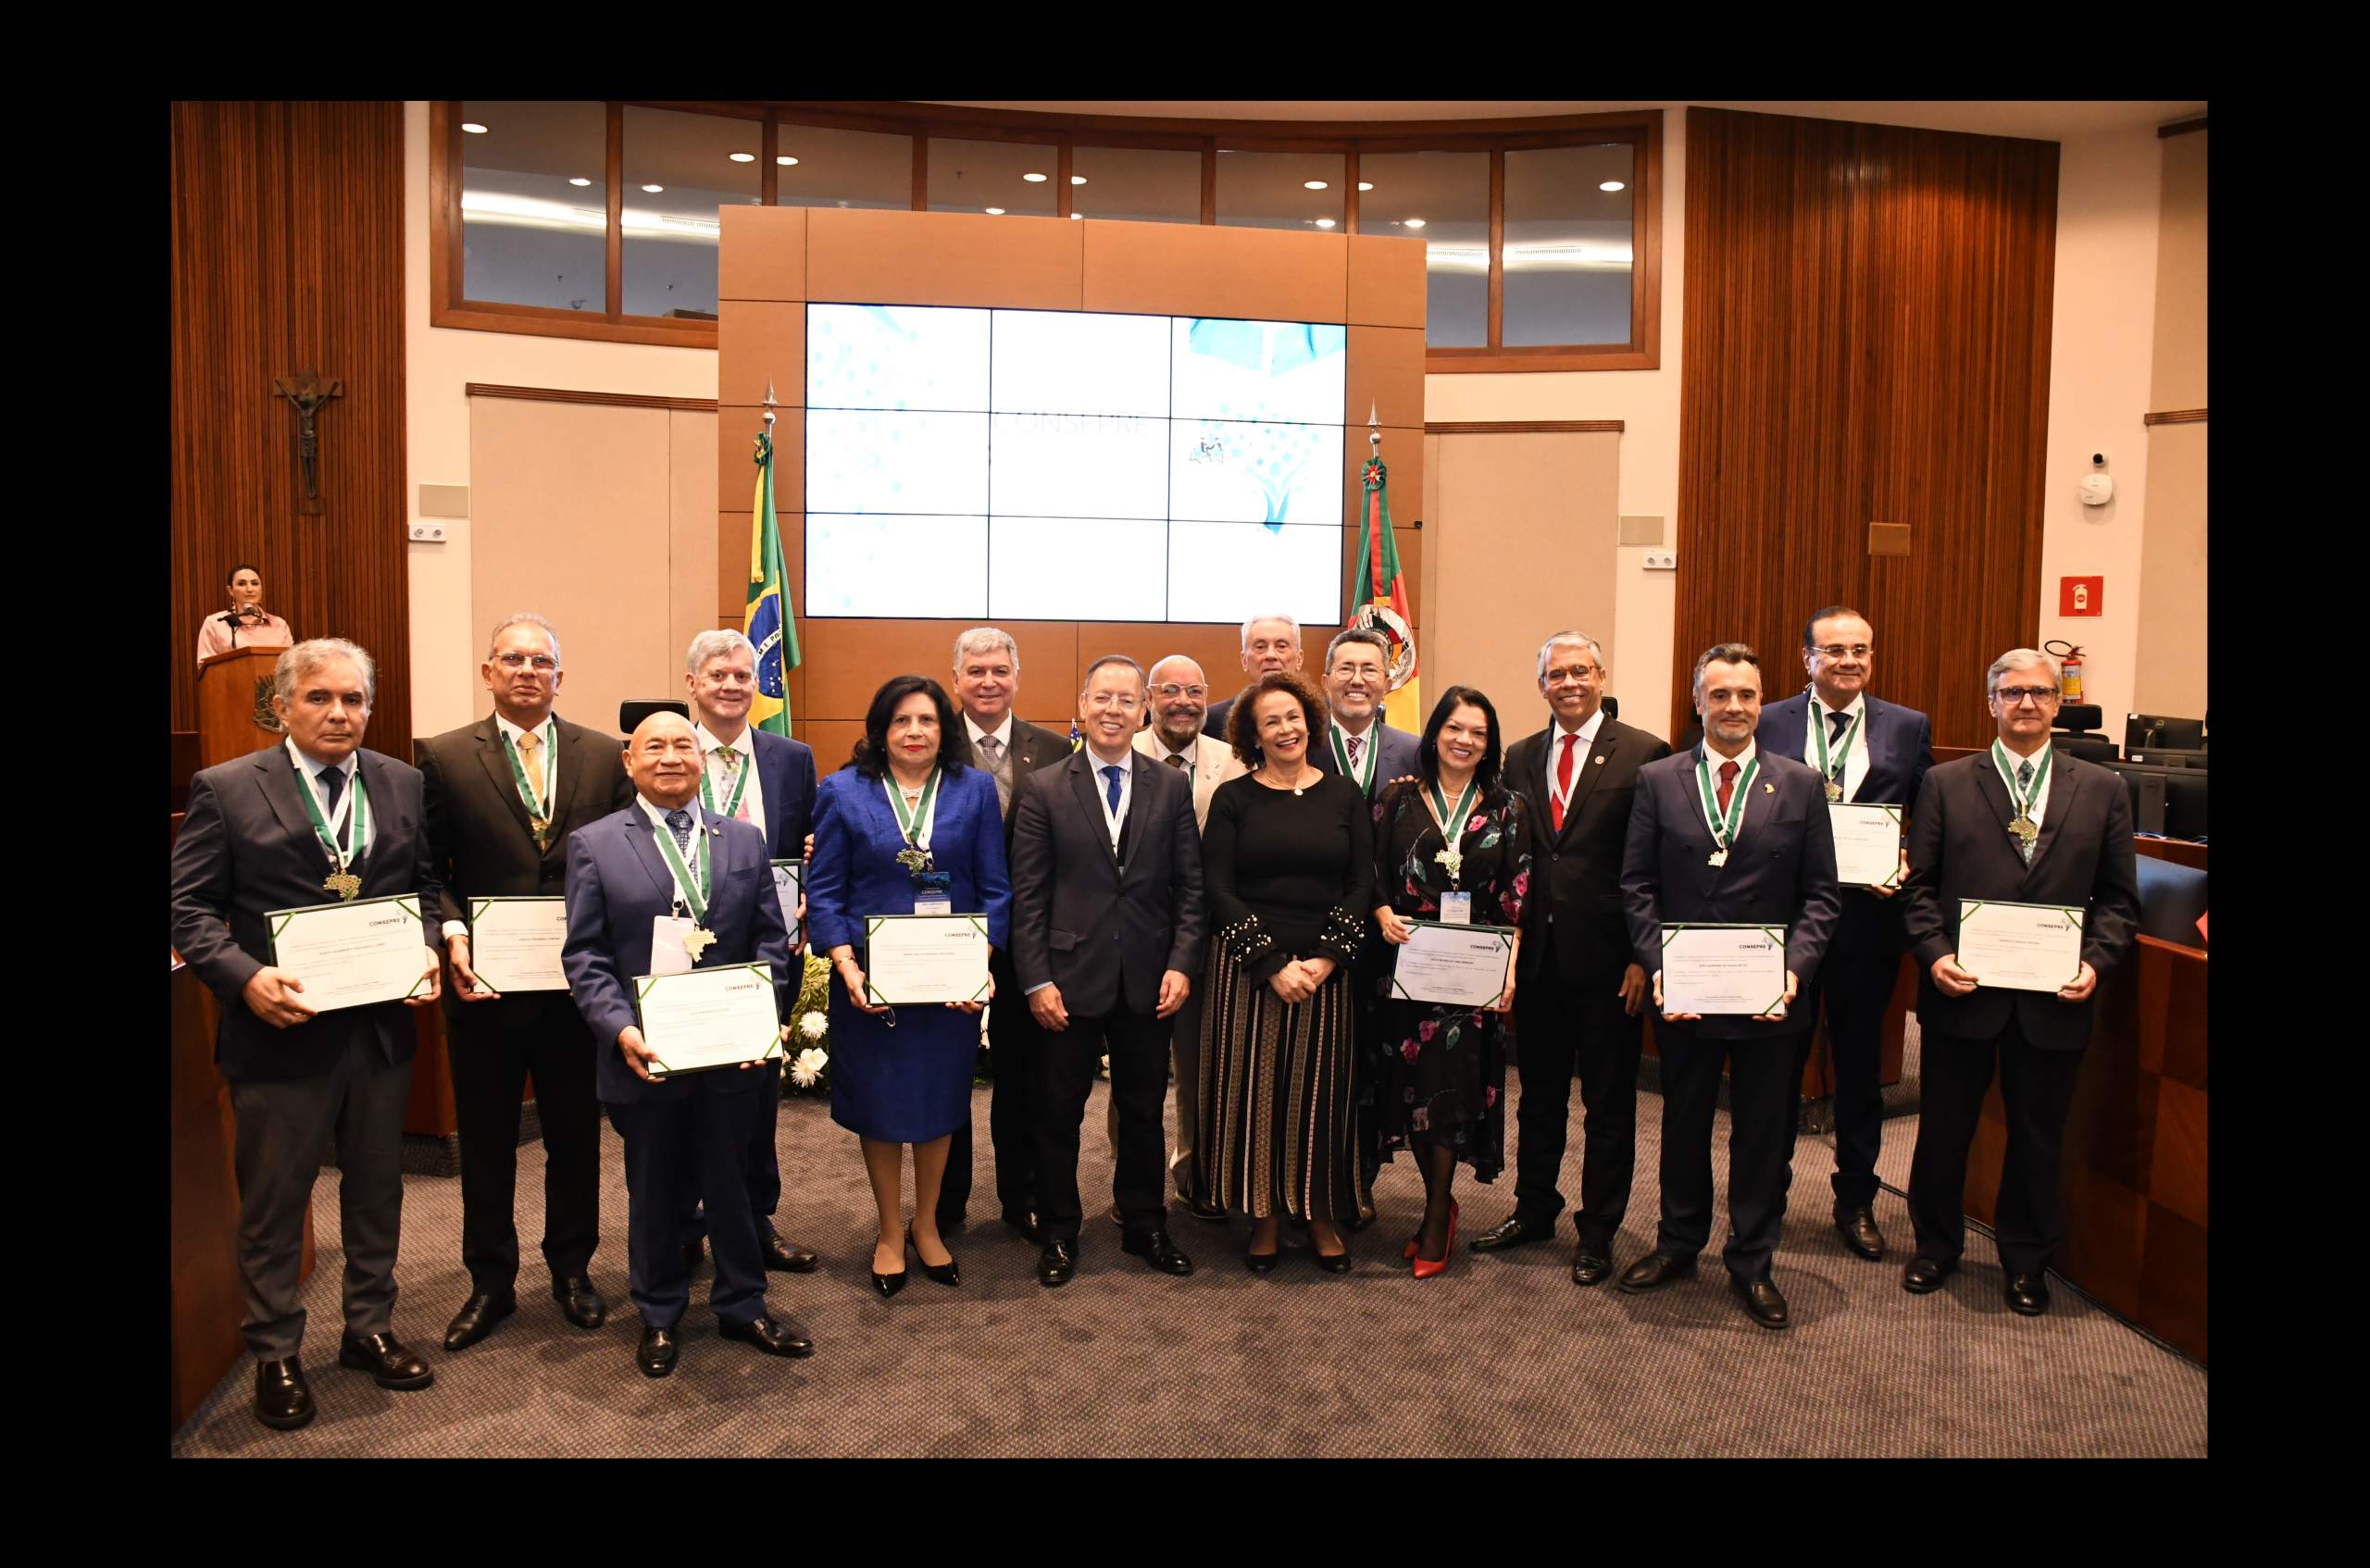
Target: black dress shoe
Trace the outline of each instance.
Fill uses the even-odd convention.
[[[1040,1217],[1034,1211],[1007,1209],[1001,1215],[1002,1223],[1014,1230],[1030,1243],[1042,1246],[1045,1242]],[[942,1225],[942,1234],[946,1228]]]
[[[905,1237],[906,1245],[914,1250],[917,1261],[921,1261],[922,1272],[934,1282],[951,1288],[958,1288],[961,1284],[958,1261],[950,1253],[948,1262],[942,1265],[933,1265],[920,1260],[918,1249],[909,1225]]]
[[[369,1373],[380,1388],[398,1390],[427,1388],[433,1381],[433,1373],[418,1356],[403,1347],[390,1331],[357,1339],[348,1335],[341,1340],[339,1365]]]
[[[1872,1208],[1866,1204],[1854,1207],[1839,1209],[1835,1215],[1835,1227],[1849,1249],[1861,1257],[1873,1261],[1881,1259],[1884,1249],[1884,1238],[1873,1217]]]
[[[1223,1206],[1208,1199],[1189,1197],[1185,1201],[1186,1209],[1195,1218],[1208,1222],[1223,1222],[1227,1217],[1227,1212]]]
[[[1482,1252],[1507,1249],[1526,1243],[1547,1239],[1553,1234],[1553,1221],[1534,1221],[1516,1213],[1495,1226],[1474,1237],[1469,1245],[1473,1251]]]
[[[908,1277],[908,1272],[902,1269],[892,1274],[885,1274],[876,1271],[871,1272],[870,1276],[873,1288],[884,1301],[892,1298],[904,1287]]]
[[[1279,1261],[1280,1250],[1263,1253],[1246,1250],[1244,1256],[1246,1265],[1253,1273],[1263,1276],[1272,1272]]]
[[[1577,1246],[1573,1258],[1571,1275],[1574,1285],[1581,1287],[1591,1287],[1601,1283],[1612,1275],[1613,1263],[1609,1255],[1593,1250],[1586,1241]]]
[[[1049,1288],[1057,1288],[1069,1282],[1075,1276],[1076,1265],[1075,1249],[1071,1243],[1056,1239],[1044,1242],[1037,1266],[1037,1275],[1042,1286]]]
[[[1904,1268],[1902,1277],[1902,1288],[1910,1293],[1922,1294],[1933,1292],[1941,1287],[1945,1278],[1952,1270],[1952,1266],[1931,1258],[1917,1256],[1911,1259]]]
[[[2043,1274],[2032,1273],[2008,1275],[2004,1293],[2006,1301],[2011,1310],[2022,1315],[2040,1315],[2049,1309],[2050,1296]]]
[[[256,1416],[263,1425],[276,1429],[291,1430],[304,1426],[315,1418],[316,1409],[298,1360],[291,1359],[258,1363],[256,1372],[254,1403]]]
[[[1352,1266],[1352,1257],[1345,1245],[1343,1251],[1329,1255],[1316,1250],[1312,1239],[1311,1251],[1317,1266],[1324,1271],[1339,1275],[1350,1273]]]
[[[1769,1279],[1746,1280],[1731,1275],[1730,1288],[1740,1300],[1749,1316],[1759,1325],[1775,1330],[1782,1330],[1789,1326],[1788,1302]]]
[[[606,1302],[586,1276],[555,1277],[552,1288],[552,1295],[566,1319],[580,1329],[592,1330],[601,1327],[606,1320]],[[452,1348],[448,1336],[448,1349]]]
[[[785,1242],[777,1237],[767,1236],[763,1248],[764,1267],[770,1272],[813,1273],[817,1269],[819,1263],[818,1253],[803,1246]]]
[[[671,1328],[646,1327],[635,1355],[636,1364],[647,1377],[663,1379],[675,1368],[678,1351],[675,1331]]]
[[[1131,1235],[1124,1238],[1121,1245],[1122,1252],[1144,1258],[1154,1269],[1175,1276],[1185,1276],[1192,1273],[1192,1264],[1189,1257],[1177,1248],[1165,1229],[1157,1229],[1140,1235]]]
[[[500,1322],[515,1313],[517,1304],[514,1289],[505,1289],[498,1294],[476,1291],[468,1298],[449,1325],[443,1346],[449,1352],[456,1352],[484,1338]]]
[[[1632,1265],[1621,1275],[1617,1288],[1624,1293],[1647,1293],[1694,1276],[1697,1272],[1697,1262],[1692,1258],[1682,1260],[1657,1252],[1649,1254]]]
[[[719,1332],[722,1338],[750,1344],[767,1354],[793,1358],[803,1358],[812,1354],[814,1348],[811,1338],[798,1325],[786,1320],[778,1321],[762,1313],[744,1323],[719,1323]]]

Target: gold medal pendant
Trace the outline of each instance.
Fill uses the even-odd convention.
[[[1825,783],[1825,791],[1827,799],[1832,802],[1840,801],[1843,795],[1842,785],[1831,778]]]
[[[2029,846],[2036,842],[2039,833],[2039,826],[2021,811],[2009,826],[2011,831],[2022,844]]]
[[[1707,858],[1707,865],[1715,868],[1724,866],[1728,857],[1727,849],[1717,849]]]
[[[694,964],[698,963],[705,951],[716,940],[715,933],[703,928],[695,927],[684,936],[682,945],[687,955]]]
[[[359,877],[341,868],[327,877],[323,884],[324,889],[334,893],[342,900],[351,900],[358,894],[362,884]]]

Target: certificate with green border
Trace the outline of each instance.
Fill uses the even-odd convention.
[[[2078,979],[2086,916],[2085,909],[1962,898],[1956,959],[1959,968],[1975,977],[1979,987],[2054,992]]]
[[[303,985],[298,999],[317,1013],[400,1000],[422,993],[429,987],[428,944],[416,895],[399,895],[271,911],[266,916],[274,966],[291,972]]]
[[[986,1001],[992,989],[988,969],[989,944],[985,915],[958,914],[940,915],[872,915],[866,917],[866,985],[868,1002],[875,1005],[904,1005]]]
[[[779,1057],[781,1050],[774,980],[769,964],[753,961],[661,976],[640,976],[634,980],[637,1020],[646,1047],[658,1060],[655,1072],[668,1075],[731,1067]]]
[[[1837,865],[1837,879],[1841,886],[1897,888],[1900,884],[1903,808],[1896,804],[1828,802]]]
[[[1666,1014],[1759,1016],[1773,1013],[1785,1002],[1787,928],[1783,926],[1720,923],[1672,923],[1662,926],[1662,1009]]]
[[[469,967],[497,994],[569,989],[560,963],[566,932],[565,900],[555,896],[489,896],[470,898]]]
[[[1409,919],[1404,922],[1416,930],[1410,942],[1393,945],[1394,967],[1390,982],[1391,997],[1417,1002],[1487,1009],[1503,994],[1515,949],[1516,928]]]

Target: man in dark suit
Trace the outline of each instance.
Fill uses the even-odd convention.
[[[361,747],[376,683],[370,656],[350,641],[322,638],[295,644],[278,658],[271,705],[288,732],[287,742],[197,773],[172,854],[172,945],[222,1002],[215,1058],[231,1087],[240,1209],[238,1256],[246,1300],[242,1333],[257,1361],[254,1411],[267,1426],[302,1427],[316,1412],[298,1357],[306,1319],[298,1279],[305,1222],[317,1173],[332,1135],[338,1157],[345,1327],[337,1360],[393,1390],[427,1388],[433,1374],[392,1331],[403,1186],[398,1157],[416,1034],[406,1006],[389,1002],[319,1011],[307,998],[305,977],[277,965],[267,915],[352,898],[406,900],[385,910],[420,924],[425,972],[408,1006],[432,1005],[441,992],[433,913],[440,889],[423,823],[420,774],[407,764]]]
[[[1080,1125],[1100,1057],[1107,1052],[1118,1123],[1113,1190],[1126,1231],[1121,1249],[1169,1275],[1190,1275],[1192,1265],[1166,1232],[1162,1107],[1168,1076],[1168,1021],[1185,1002],[1200,954],[1204,922],[1200,845],[1187,778],[1138,752],[1131,743],[1145,700],[1145,674],[1131,658],[1109,654],[1090,666],[1079,706],[1084,749],[1030,776],[1019,789],[1011,854],[1014,899],[1012,949],[1019,987],[1043,1035],[1037,1047],[1036,1166],[1044,1239],[1038,1271],[1042,1285],[1058,1288],[1074,1276],[1082,1211],[1077,1175]]]
[[[1008,634],[992,626],[962,632],[954,650],[954,691],[977,764],[993,778],[1004,818],[1008,852],[1020,784],[1034,771],[1066,759],[1072,749],[1066,737],[1020,720],[1014,712],[1020,675],[1017,644]],[[1003,1221],[1034,1244],[1043,1242],[1036,1205],[1034,1082],[1040,1029],[1020,996],[1010,953],[998,950],[991,955],[991,975],[1004,1005],[990,1004],[987,1027],[992,1068],[991,1127],[996,1188]],[[942,1233],[964,1224],[972,1183],[972,1133],[967,1122],[954,1132],[937,1208]]]
[[[1240,660],[1248,686],[1266,674],[1302,667],[1303,654],[1299,641],[1299,624],[1291,616],[1278,614],[1255,615],[1241,623]],[[1236,698],[1234,694],[1209,704],[1203,724],[1204,731],[1222,738]]]
[[[1997,1060],[2008,1129],[1994,1224],[2009,1307],[2029,1316],[2047,1310],[2046,1268],[2064,1230],[2060,1188],[2063,1136],[2089,1035],[2099,977],[2125,960],[2134,944],[2140,908],[2129,800],[2120,776],[2052,747],[2049,737],[2059,702],[2059,668],[2045,653],[2024,648],[2002,655],[1986,675],[1998,736],[1989,752],[1938,765],[1927,776],[1911,819],[1904,923],[1920,976],[1922,1111],[1908,1193],[1917,1251],[1904,1270],[1903,1288],[1915,1294],[1934,1291],[1955,1268],[1965,1241],[1962,1202],[1968,1155]],[[2077,973],[2055,993],[1990,987],[1958,961],[1962,900],[2065,906],[2085,911]]]
[[[1824,1002],[1829,1040],[1837,1167],[1832,1179],[1835,1226],[1851,1251],[1871,1261],[1881,1257],[1885,1241],[1873,1215],[1881,1131],[1880,1049],[1883,1022],[1905,950],[1896,881],[1889,885],[1844,887],[1837,934],[1798,1011],[1815,1024]],[[1873,629],[1855,610],[1831,605],[1815,613],[1804,626],[1802,656],[1810,689],[1763,707],[1755,742],[1772,753],[1800,758],[1821,773],[1830,803],[1910,807],[1933,761],[1927,715],[1877,699],[1866,691],[1873,667]],[[1797,1086],[1814,1044],[1815,1027],[1798,1032]]]
[[[811,747],[792,738],[757,729],[747,721],[757,688],[755,649],[744,634],[730,628],[701,632],[687,650],[686,688],[703,755],[702,803],[705,809],[754,825],[764,834],[770,859],[807,859],[817,773]],[[748,1152],[748,1183],[764,1263],[768,1269],[808,1274],[818,1266],[818,1256],[811,1248],[782,1240],[772,1224],[781,1188],[775,1127],[781,1091],[780,1074],[767,1071],[757,1091],[762,1099]],[[705,1222],[695,1211],[687,1224],[686,1262],[695,1266]],[[800,974],[805,946],[801,931],[789,950],[793,974]]]
[[[594,1041],[564,989],[502,992],[475,974],[468,924],[474,897],[560,897],[568,834],[631,803],[616,738],[557,719],[552,709],[564,677],[556,631],[541,616],[521,614],[496,625],[480,674],[494,704],[491,717],[417,743],[430,852],[442,882],[441,918],[454,978],[444,1013],[460,1138],[464,1263],[471,1278],[469,1293],[446,1330],[444,1349],[454,1353],[478,1342],[515,1311],[519,1252],[514,1206],[521,1100],[531,1076],[545,1153],[543,1256],[562,1314],[580,1329],[598,1328],[607,1307],[588,1275],[598,1239],[600,1113],[595,1090]]]
[[[746,1147],[761,1100],[756,1086],[774,1062],[668,1076],[645,1042],[635,1001],[636,977],[755,962],[771,969],[778,1025],[787,1018],[797,990],[763,837],[753,827],[701,807],[698,797],[704,760],[690,723],[663,711],[645,719],[627,743],[625,765],[639,795],[632,805],[579,829],[568,841],[565,892],[568,926],[562,960],[574,998],[598,1044],[599,1095],[624,1142],[629,1203],[630,1290],[644,1322],[635,1363],[649,1377],[667,1376],[678,1359],[677,1331],[690,1297],[680,1228],[689,1192],[705,1199],[717,1270],[709,1299],[723,1335],[775,1355],[805,1356],[814,1347],[803,1329],[767,1313],[765,1267],[748,1197]]]
[[[1561,631],[1548,639],[1538,654],[1538,685],[1551,710],[1552,725],[1507,748],[1504,777],[1524,796],[1534,832],[1532,896],[1527,901],[1514,1029],[1520,1087],[1516,1207],[1512,1215],[1471,1244],[1481,1252],[1548,1238],[1565,1202],[1560,1191],[1571,1084],[1577,1064],[1584,1113],[1584,1151],[1572,1276],[1575,1285],[1596,1286],[1612,1273],[1614,1240],[1625,1217],[1633,1178],[1637,1095],[1648,971],[1633,959],[1618,883],[1639,769],[1671,754],[1664,740],[1615,720],[1603,709],[1609,671],[1600,644],[1578,631]]]
[[[1660,1223],[1655,1251],[1622,1273],[1619,1288],[1629,1294],[1655,1290],[1693,1275],[1712,1223],[1711,1139],[1724,1060],[1730,1092],[1729,1237],[1724,1252],[1732,1288],[1754,1323],[1777,1330],[1790,1325],[1787,1303],[1770,1276],[1782,1222],[1792,1144],[1794,1036],[1812,1022],[1799,1003],[1802,984],[1815,977],[1840,915],[1831,827],[1820,776],[1800,762],[1756,747],[1760,689],[1758,657],[1741,643],[1709,648],[1696,662],[1692,691],[1706,731],[1701,747],[1652,763],[1640,771],[1620,878],[1634,956],[1651,970],[1664,1098]],[[1665,1009],[1662,959],[1665,927],[1689,924],[1746,924],[1786,927],[1784,996],[1765,1014],[1702,1015]]]

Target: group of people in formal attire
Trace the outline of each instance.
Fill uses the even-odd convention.
[[[345,1325],[338,1359],[393,1389],[426,1387],[433,1373],[392,1330],[411,1005],[444,1007],[459,1113],[468,1293],[443,1340],[457,1354],[517,1311],[516,1153],[524,1079],[531,1075],[546,1149],[543,1256],[561,1316],[592,1330],[609,1311],[593,1281],[601,1114],[623,1139],[639,1369],[668,1375],[705,1242],[719,1332],[772,1355],[808,1355],[812,1338],[767,1302],[768,1271],[813,1272],[817,1254],[778,1233],[777,1070],[663,1071],[641,1037],[631,987],[690,928],[690,965],[768,964],[785,1039],[803,974],[796,926],[831,967],[832,1119],[856,1135],[877,1207],[869,1284],[886,1300],[918,1273],[954,1289],[973,1183],[972,1084],[984,1010],[994,1070],[989,1123],[998,1217],[1036,1247],[1042,1285],[1068,1285],[1087,1252],[1079,1132],[1099,1064],[1107,1058],[1119,1250],[1170,1276],[1193,1272],[1167,1216],[1248,1220],[1247,1267],[1278,1268],[1290,1223],[1320,1270],[1347,1274],[1381,1167],[1407,1152],[1426,1192],[1421,1219],[1396,1256],[1417,1279],[1445,1271],[1459,1238],[1458,1166],[1488,1183],[1505,1167],[1508,1055],[1520,1086],[1513,1213],[1468,1242],[1487,1254],[1557,1235],[1572,1079],[1579,1078],[1583,1148],[1570,1277],[1584,1288],[1613,1280],[1631,1182],[1646,1009],[1662,1064],[1661,1213],[1653,1248],[1616,1276],[1634,1294],[1688,1279],[1712,1236],[1714,1116],[1724,1072],[1730,1088],[1726,1271],[1747,1315],[1770,1329],[1791,1321],[1772,1269],[1790,1183],[1796,1100],[1822,1010],[1833,1050],[1835,1230],[1852,1252],[1877,1260],[1879,1034],[1902,952],[1918,966],[1924,1101],[1911,1187],[1910,1291],[1937,1289],[1965,1249],[1960,1191],[1986,1089],[1998,1072],[2009,1118],[1997,1227],[2010,1307],[2046,1310],[2045,1265],[2059,1238],[2058,1155],[2099,978],[2128,952],[2139,914],[2129,806],[2118,778],[2050,746],[2058,674],[2044,653],[2012,650],[1983,677],[1999,736],[1988,752],[1936,766],[1926,716],[1872,695],[1873,630],[1858,612],[1833,605],[1805,625],[1805,691],[1765,704],[1761,657],[1738,642],[1707,649],[1691,676],[1703,739],[1681,752],[1608,713],[1605,652],[1576,630],[1550,635],[1537,655],[1546,726],[1509,744],[1493,700],[1468,685],[1442,691],[1418,735],[1384,722],[1391,649],[1378,631],[1342,630],[1310,682],[1292,619],[1260,615],[1242,626],[1243,686],[1221,702],[1193,659],[1102,656],[1085,669],[1072,738],[1019,720],[1020,649],[993,627],[957,639],[949,684],[915,673],[880,686],[849,762],[820,778],[807,745],[750,726],[756,653],[737,630],[703,632],[686,656],[687,716],[656,713],[624,740],[558,719],[560,637],[540,616],[502,621],[481,668],[493,713],[418,745],[417,767],[362,747],[373,685],[368,654],[335,639],[291,646],[275,673],[287,743],[199,773],[173,856],[173,943],[224,1003],[218,1054],[236,1110],[241,1257],[259,1420],[284,1428],[311,1419],[296,1265],[314,1171],[331,1134],[341,1164]],[[423,902],[423,990],[407,1002],[316,1013],[271,957],[264,914],[323,902],[324,871]],[[1697,922],[1784,927],[1786,992],[1765,1014],[1695,1016],[1664,1008],[1662,930]],[[866,987],[867,917],[938,911],[981,916],[992,952],[983,1001],[890,1008]],[[2056,995],[1984,988],[1956,962],[1963,897],[2086,907],[2080,975]],[[563,896],[567,990],[499,995],[471,967],[470,899]],[[1393,954],[1423,922],[1502,927],[1515,944],[1503,994],[1480,1008],[1394,996]],[[1839,887],[1828,803],[1896,803],[1909,814],[1898,885]],[[785,923],[767,862],[804,857],[804,909]]]

